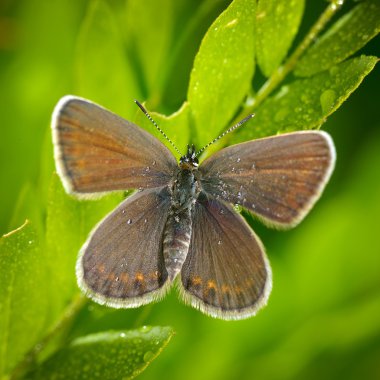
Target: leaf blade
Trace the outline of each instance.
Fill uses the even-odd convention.
[[[255,2],[251,0],[234,0],[231,4],[215,21],[211,26],[203,39],[193,65],[188,92],[188,98],[194,123],[194,130],[197,135],[194,139],[199,146],[204,145],[210,141],[225,127],[249,90],[254,71],[254,24]]]
[[[129,379],[133,378],[143,371],[161,352],[169,342],[175,332],[169,327],[144,327],[138,330],[97,333],[75,339],[68,347],[63,349],[44,362],[36,371],[29,375],[27,379],[66,379],[79,380],[87,377],[95,380],[100,379],[105,380],[110,379]]]
[[[373,1],[363,1],[352,10],[339,19],[305,54],[298,63],[294,72],[296,76],[309,76],[327,69],[336,64],[344,60],[356,52],[380,32],[380,3]]]
[[[283,86],[276,94],[266,100],[257,111],[254,118],[245,127],[240,129],[231,139],[233,143],[245,141],[255,138],[268,136],[278,133],[317,128],[345,101],[371,71],[378,61],[378,57],[366,56],[361,56],[341,63],[326,71],[309,78],[297,80],[288,85]]]
[[[40,337],[46,322],[45,318],[48,305],[46,296],[45,273],[44,259],[35,230],[29,222],[25,222],[21,227],[3,236],[0,240],[0,265],[2,272],[0,280],[0,375],[8,373],[22,358],[25,353],[35,344]]]
[[[290,1],[284,0],[259,0],[256,15],[256,50],[257,62],[261,70],[265,76],[269,77],[280,64],[285,57],[298,30],[303,15],[305,0],[294,0]]]

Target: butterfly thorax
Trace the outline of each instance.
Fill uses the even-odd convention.
[[[178,214],[185,210],[190,208],[195,201],[199,192],[198,187],[198,182],[196,178],[196,174],[193,170],[183,169],[179,168],[179,170],[173,183],[171,191],[171,197],[172,211],[174,214]]]
[[[193,207],[200,192],[199,183],[197,179],[198,173],[198,161],[195,156],[195,151],[193,146],[188,148],[188,152],[186,156],[181,157],[176,175],[171,187],[171,206],[165,229],[165,234],[163,247],[163,251],[166,269],[171,280],[174,279],[181,269],[187,255],[190,243],[192,227],[192,219]]]
[[[180,158],[177,172],[171,188],[172,200],[172,214],[178,214],[187,209],[191,209],[191,207],[194,203],[199,193],[199,188],[197,179],[198,171],[198,160],[196,156],[194,145],[188,146],[187,154]]]

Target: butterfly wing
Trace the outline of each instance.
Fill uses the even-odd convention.
[[[224,319],[241,319],[254,315],[258,309],[265,305],[271,289],[271,270],[262,245],[260,241],[240,214],[236,213],[231,206],[210,198],[205,193],[201,193],[195,205],[193,217],[193,230],[188,253],[182,268],[179,283],[181,295],[186,302],[212,316]]]
[[[241,205],[251,211],[268,225],[283,228],[292,227],[300,222],[320,196],[333,170],[335,161],[335,149],[331,138],[327,133],[318,131],[305,131],[280,135],[247,142],[228,147],[218,152],[205,161],[200,167],[202,177],[201,181],[204,191],[216,198]]]
[[[68,192],[82,194],[136,188],[150,188],[162,186],[168,183],[177,164],[173,155],[160,141],[147,132],[128,121],[95,104],[80,98],[66,95],[58,104],[55,109],[52,121],[53,137],[57,170]]]
[[[77,277],[80,288],[91,298],[99,303],[115,307],[135,307],[145,304],[162,297],[168,287],[168,276],[164,264],[162,249],[163,233],[170,205],[170,196],[166,187],[138,191],[122,203],[103,220],[95,228],[82,248],[77,263]]]

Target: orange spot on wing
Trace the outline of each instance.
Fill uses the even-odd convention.
[[[110,274],[109,272],[107,279],[111,281],[114,281],[116,277],[114,273],[112,271]]]
[[[208,289],[212,289],[216,290],[217,286],[216,288],[216,284],[215,281],[211,280],[208,280],[207,283],[207,287]]]
[[[105,265],[103,264],[99,264],[98,263],[97,268],[100,273],[104,273],[105,271]]]
[[[191,280],[192,284],[194,285],[198,285],[202,284],[202,279],[198,276],[193,276]]]
[[[135,276],[135,280],[139,282],[145,281],[144,280],[144,276],[141,272],[137,272]]]
[[[120,276],[120,278],[123,283],[127,283],[129,278],[128,274],[124,273],[123,272]]]
[[[221,289],[222,293],[229,293],[230,291],[230,287],[226,285],[222,285]]]

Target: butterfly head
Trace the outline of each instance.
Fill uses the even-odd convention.
[[[192,170],[197,168],[199,164],[198,158],[196,157],[196,153],[194,144],[190,145],[188,145],[187,152],[187,154],[181,157],[179,162],[179,166],[183,169],[185,169]]]

